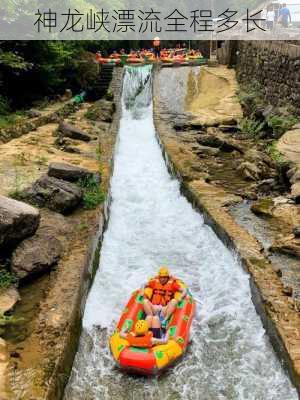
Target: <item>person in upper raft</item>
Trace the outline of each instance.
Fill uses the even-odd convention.
[[[179,301],[180,301],[186,296],[187,290],[179,285],[176,279],[170,275],[168,268],[164,267],[161,267],[157,276],[150,280],[144,287],[143,293],[144,295],[144,310],[147,316],[153,316],[158,315],[161,321],[161,327],[166,328],[168,320],[174,311]],[[180,291],[181,295],[175,299],[175,293]]]

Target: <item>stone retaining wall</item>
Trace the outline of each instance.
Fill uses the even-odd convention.
[[[300,107],[300,41],[299,45],[278,41],[231,41],[224,44],[223,48],[218,50],[219,62],[231,65],[235,64],[236,66],[238,81],[248,83],[252,80],[258,81],[262,86],[266,100],[271,104],[278,106],[285,106],[291,104],[296,107]]]

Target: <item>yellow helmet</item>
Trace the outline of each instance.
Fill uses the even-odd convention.
[[[166,267],[161,267],[159,270],[158,276],[161,277],[168,277],[170,276],[169,269]]]
[[[145,320],[140,320],[136,322],[134,330],[135,334],[139,336],[141,335],[145,335],[148,332],[149,328],[148,322]]]

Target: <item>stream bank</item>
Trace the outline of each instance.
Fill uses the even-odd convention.
[[[62,246],[61,257],[56,266],[42,276],[25,282],[20,287],[21,300],[15,306],[14,317],[21,318],[18,324],[5,330],[6,348],[1,365],[6,365],[1,371],[1,399],[14,399],[56,400],[62,397],[64,389],[77,347],[81,328],[81,320],[87,294],[89,288],[97,267],[102,235],[107,219],[111,165],[119,119],[119,108],[114,112],[113,101],[104,99],[92,104],[84,103],[80,108],[75,110],[63,121],[59,118],[54,121],[43,121],[40,127],[29,132],[23,132],[21,136],[0,145],[0,150],[4,155],[0,163],[1,194],[19,197],[43,179],[52,183],[57,178],[50,178],[46,176],[59,165],[79,167],[101,179],[101,196],[106,196],[106,202],[92,207],[89,203],[66,215],[46,208],[52,208],[51,203],[41,207],[39,228],[33,239],[40,234],[55,236]],[[122,80],[122,71],[116,69],[111,85],[111,91],[114,95],[114,102],[118,107]],[[65,128],[76,126],[78,133],[75,129],[76,138],[57,136],[63,122]],[[88,197],[85,202],[90,201]]]
[[[243,266],[250,276],[253,301],[274,347],[289,373],[299,392],[300,383],[300,363],[298,357],[300,349],[300,322],[296,299],[288,295],[277,268],[273,266],[266,254],[262,245],[253,234],[243,227],[230,215],[229,208],[246,200],[256,200],[259,195],[259,184],[261,180],[271,178],[276,175],[274,164],[254,141],[240,134],[237,128],[238,122],[242,117],[242,111],[237,106],[237,85],[233,71],[223,67],[211,68],[205,68],[205,74],[196,68],[186,71],[185,77],[179,80],[180,89],[175,96],[170,97],[171,82],[177,80],[176,72],[168,71],[168,78],[164,70],[156,72],[154,84],[154,124],[170,172],[180,179],[182,191],[194,206],[202,212],[206,221],[214,230],[220,239],[236,252]],[[204,88],[210,87],[212,93],[221,86],[227,89],[219,92],[219,98],[209,104],[203,103],[197,111],[190,108],[190,99],[184,94],[189,93],[189,84],[191,80],[199,82],[192,95],[195,101],[205,95]],[[219,116],[213,121],[204,117],[210,108],[214,108]],[[225,113],[231,117],[224,120],[222,102],[229,97],[233,106],[227,104]],[[283,191],[279,184],[271,193],[278,197]],[[181,110],[180,119],[175,118],[173,110],[178,106]],[[249,178],[249,175],[257,173],[257,179]],[[229,82],[224,85],[224,78]],[[205,76],[209,76],[208,82]]]

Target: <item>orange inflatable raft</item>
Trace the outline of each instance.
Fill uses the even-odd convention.
[[[135,57],[128,57],[126,61],[127,63],[136,64],[141,64],[145,61],[141,58]]]
[[[120,332],[125,326],[128,332],[131,332],[137,320],[144,319],[143,304],[144,298],[140,290],[136,290],[132,295],[122,314],[115,331],[110,338],[110,349],[113,356],[119,367],[128,372],[144,375],[153,375],[158,374],[170,366],[184,354],[189,342],[189,336],[191,324],[195,313],[195,302],[190,292],[178,303],[175,311],[171,317],[166,328],[169,333],[169,339],[167,343],[156,345],[150,348],[132,347],[126,339],[120,337]],[[177,281],[184,287],[186,287],[182,281]]]

